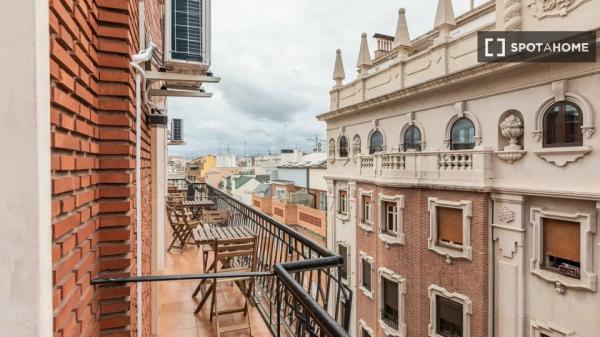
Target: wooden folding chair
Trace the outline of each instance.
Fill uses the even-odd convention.
[[[201,223],[211,225],[213,224],[220,225],[227,225],[229,221],[229,212],[226,210],[203,210],[201,218]],[[203,270],[206,271],[207,269],[208,256],[213,250],[211,245],[206,244],[202,246],[203,262]]]
[[[201,221],[205,224],[210,224],[227,225],[229,222],[229,214],[228,210],[204,210],[202,214]]]
[[[177,206],[177,204],[171,206],[167,204],[166,208],[167,212],[167,217],[173,232],[173,239],[167,251],[169,252],[173,247],[178,248],[184,249],[187,242],[189,238],[193,239],[193,235],[192,231],[199,225],[200,225],[200,221],[194,221],[190,219],[183,209]],[[179,246],[175,245],[179,241]],[[192,243],[196,244],[195,241]]]
[[[223,333],[231,332],[248,329],[251,337],[252,332],[249,314],[249,305],[252,300],[252,292],[255,278],[242,276],[219,279],[212,279],[208,288],[196,309],[195,314],[199,312],[211,294],[210,320],[216,319],[217,331],[218,337]],[[244,238],[217,240],[211,244],[215,257],[210,266],[208,271],[209,273],[226,272],[251,272],[256,271],[256,238]],[[244,297],[244,305],[240,308],[232,308],[223,310],[219,309],[219,303],[217,293],[217,286],[220,284],[234,282]],[[244,323],[225,326],[221,326],[219,319],[220,316],[235,314],[236,313],[243,313],[246,320]],[[204,280],[198,286],[195,293],[203,286]]]

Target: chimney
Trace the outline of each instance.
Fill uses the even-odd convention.
[[[368,68],[372,65],[367,39],[367,34],[362,32],[361,38],[361,42],[358,60],[357,65],[359,74],[359,78],[366,76]]]
[[[376,33],[373,37],[376,41],[377,45],[377,49],[375,51],[375,59],[377,59],[387,54],[392,51],[392,47],[394,39],[394,37],[378,33]]]
[[[342,59],[341,54],[341,50],[337,48],[336,52],[336,56],[333,75],[333,79],[336,83],[335,88],[339,88],[339,87],[343,86],[343,81],[345,78],[345,73]]]

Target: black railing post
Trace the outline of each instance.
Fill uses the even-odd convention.
[[[280,337],[281,335],[280,328],[281,330],[281,298],[280,287],[280,283],[277,279],[276,294],[276,337]]]

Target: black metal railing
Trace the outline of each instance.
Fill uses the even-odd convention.
[[[187,181],[186,185],[195,191],[193,196],[188,189],[188,198],[210,198],[218,209],[227,209],[230,214],[230,226],[250,226],[257,235],[257,270],[253,273],[242,273],[246,276],[255,277],[254,301],[263,318],[275,336],[317,336],[348,337],[352,296],[351,290],[341,281],[339,269],[343,262],[342,257],[317,244],[289,227],[276,221],[267,215],[231,197],[224,192],[205,184],[195,184]],[[122,282],[145,282],[232,277],[228,274],[205,274],[199,275],[146,276],[137,278],[93,280],[93,284],[100,284]],[[181,186],[179,181],[169,180],[169,186]]]

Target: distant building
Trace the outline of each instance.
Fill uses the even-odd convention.
[[[291,226],[324,247],[327,245],[327,195],[324,175],[326,171],[326,153],[314,153],[302,156],[299,161],[286,163],[277,167],[271,171],[271,181],[269,185],[259,185],[254,191],[251,205],[281,222]]]
[[[219,168],[237,167],[237,161],[236,156],[232,154],[228,154],[222,155],[221,154],[216,156],[216,167]]]
[[[219,188],[225,191],[230,194],[235,198],[251,206],[252,194],[257,187],[262,184],[267,183],[270,179],[270,177],[265,175],[252,176],[250,175],[233,175],[223,179],[223,181],[219,184]]]
[[[213,154],[197,158],[186,163],[186,178],[191,181],[199,181],[211,170],[215,168],[216,164],[216,158]]]
[[[512,337],[587,337],[600,336],[600,298],[597,275],[600,271],[600,234],[597,221],[600,210],[599,139],[597,132],[600,103],[600,62],[566,63],[483,63],[478,61],[478,38],[483,31],[518,31],[599,30],[600,1],[490,1],[456,18],[450,0],[439,0],[434,29],[411,41],[404,11],[400,9],[395,37],[377,33],[375,58],[369,53],[366,33],[361,39],[357,78],[344,83],[345,75],[339,50],[334,72],[335,85],[330,92],[330,111],[317,117],[326,123],[329,148],[327,175],[329,247],[346,259],[338,275],[353,289],[350,335],[364,337],[405,336]]]

